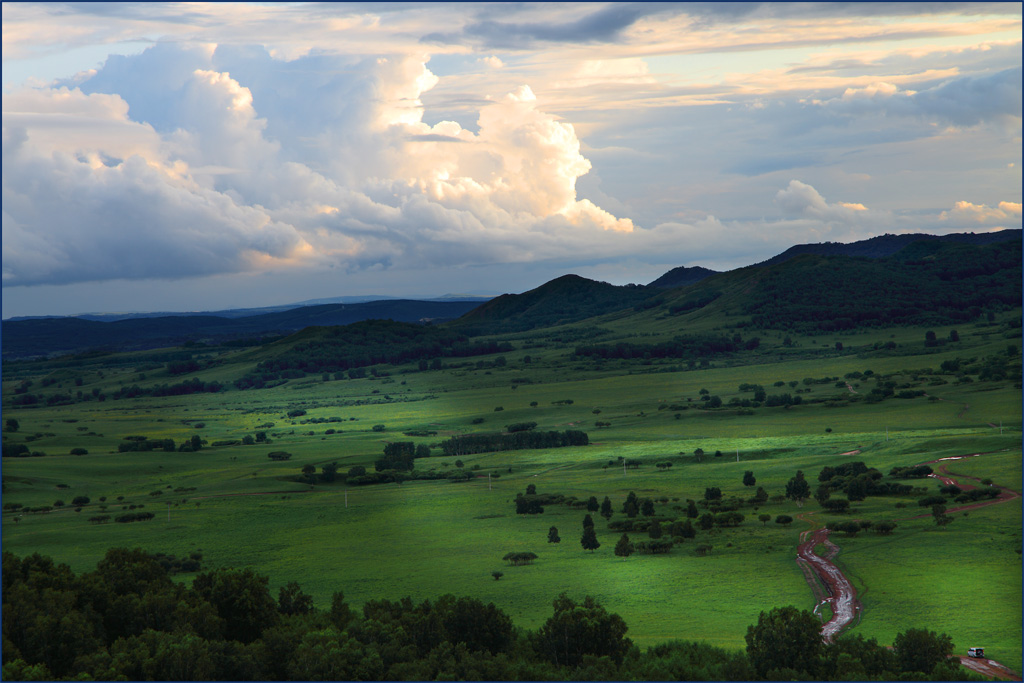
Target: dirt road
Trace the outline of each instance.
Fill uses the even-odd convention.
[[[837,555],[840,549],[829,538],[829,531],[824,528],[812,528],[801,533],[796,561],[803,571],[816,598],[830,604],[834,616],[822,626],[822,639],[829,642],[854,620],[861,608],[851,583],[831,560]],[[1022,677],[1009,668],[995,660],[958,656],[963,666],[984,675],[1004,680],[1020,681]],[[939,474],[928,475],[940,480],[946,485],[955,484],[965,491],[978,487],[961,482],[957,479],[978,479],[948,472],[947,465],[950,462],[983,455],[977,453],[929,461],[924,464],[938,464]],[[1000,493],[997,498],[949,508],[949,512],[971,509],[999,503],[1019,497],[1018,492],[998,486]],[[809,517],[815,512],[804,512],[796,517],[815,526],[816,522]],[[824,557],[817,555],[813,549],[820,544],[829,549]]]
[[[797,561],[810,567],[824,586],[828,596],[823,598],[823,602],[828,602],[833,612],[832,618],[822,626],[822,638],[828,642],[854,619],[860,606],[856,599],[856,592],[851,583],[831,560],[839,552],[839,547],[830,541],[828,529],[820,528],[812,531],[806,531],[801,534],[801,542],[798,548]],[[823,557],[815,553],[814,548],[821,543],[828,548],[827,556]]]

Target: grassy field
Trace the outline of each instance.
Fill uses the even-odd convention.
[[[539,492],[612,500],[617,521],[628,492],[654,499],[658,515],[681,517],[687,499],[702,499],[706,487],[719,486],[725,497],[753,495],[741,480],[748,469],[772,497],[801,469],[815,488],[821,467],[858,460],[881,470],[963,454],[986,454],[949,465],[952,471],[1021,490],[1021,393],[1012,379],[964,381],[938,369],[945,360],[1005,355],[1007,339],[963,330],[957,348],[924,349],[922,329],[842,336],[847,352],[835,352],[833,339],[802,338],[794,348],[768,337],[757,353],[691,370],[668,361],[582,361],[570,355],[572,346],[519,335],[505,365],[477,365],[477,359],[438,372],[388,367],[391,376],[351,380],[296,379],[272,389],[85,402],[64,406],[4,409],[21,427],[4,435],[47,457],[3,459],[4,502],[31,507],[67,504],[48,513],[4,513],[3,548],[19,555],[41,552],[82,571],[92,569],[109,547],[128,546],[172,554],[203,553],[203,568],[251,567],[270,577],[273,589],[295,580],[324,608],[338,589],[355,605],[373,598],[428,598],[451,592],[495,602],[525,628],[543,624],[556,594],[592,595],[626,619],[633,640],[645,646],[680,637],[740,649],[747,626],[772,606],[814,607],[813,596],[793,558],[803,521],[785,527],[756,518],[814,511],[812,521],[833,520],[813,501],[775,500],[741,510],[746,520],[738,527],[701,531],[666,555],[615,557],[612,550],[620,535],[594,513],[601,548],[591,554],[580,547],[584,510],[553,504],[541,515],[515,515],[514,497],[533,483]],[[853,504],[852,518],[898,521],[892,536],[834,537],[865,608],[855,631],[889,644],[898,631],[917,626],[951,634],[959,652],[975,644],[1013,668],[1021,662],[1020,501],[973,510],[943,530],[909,497],[871,497]],[[502,430],[506,424],[535,420],[538,430],[584,429],[592,442],[586,447],[481,453],[458,458],[477,477],[467,482],[421,481],[365,486],[302,483],[298,475],[305,464],[373,467],[386,442],[404,440],[433,446],[433,457],[415,462],[420,470],[457,471],[456,457],[441,457],[437,444],[452,434]],[[121,385],[178,382],[142,355],[57,368],[42,363],[4,367],[4,398],[25,378],[53,380],[52,391],[112,392]],[[197,433],[209,443],[250,435],[265,430],[273,444],[206,447],[195,453],[117,453],[126,435],[184,440]],[[199,352],[220,363],[197,374],[204,381],[230,382],[260,359],[258,350]],[[768,393],[797,392],[804,405],[744,410],[727,403],[752,397],[742,383],[762,384]],[[880,384],[879,376],[927,394],[872,403],[856,399]],[[119,513],[132,504],[156,515],[151,522],[92,524],[90,516]],[[511,551],[533,551],[539,556],[533,565],[510,567],[501,559]],[[875,355],[867,345],[891,338],[901,342],[903,355]],[[702,410],[702,388],[727,404],[719,410]],[[92,499],[79,513],[70,504],[78,494]],[[287,462],[267,459],[273,449],[293,454]],[[558,527],[561,544],[546,542],[550,526]],[[640,461],[640,468],[624,470],[620,458]],[[409,430],[431,430],[436,436],[406,437]],[[701,544],[714,546],[706,557],[694,551]],[[89,455],[68,456],[72,448],[86,448]],[[933,479],[918,484],[937,490]]]

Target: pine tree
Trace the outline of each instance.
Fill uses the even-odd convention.
[[[746,486],[750,487],[756,485],[756,479],[752,471],[745,471],[742,482]]]
[[[588,501],[586,507],[589,512],[595,512],[599,510],[599,504],[597,500],[596,496],[591,496]]]
[[[598,540],[593,526],[585,527],[581,539],[581,544],[584,549],[592,552],[601,546]]]
[[[606,496],[600,507],[600,513],[606,520],[610,518],[613,514],[613,509],[612,504],[609,497]]]
[[[641,511],[643,515],[648,517],[654,515],[655,511],[654,507],[653,500],[649,498],[645,498],[642,504]]]
[[[549,530],[548,537],[548,543],[560,543],[560,538],[556,527],[552,526]]]
[[[614,554],[625,559],[634,552],[634,547],[627,534],[623,534],[617,543],[614,550]]]
[[[585,529],[594,527],[594,523],[592,518],[590,514],[586,514],[583,521],[583,526]]]
[[[656,520],[651,523],[648,531],[650,539],[660,539],[663,534],[662,528],[659,522]]]

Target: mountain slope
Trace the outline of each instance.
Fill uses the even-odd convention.
[[[796,245],[770,259],[753,265],[762,267],[781,263],[803,254],[811,254],[823,256],[855,256],[871,258],[882,258],[894,255],[911,244],[923,240],[944,243],[957,243],[978,246],[1021,239],[1021,230],[1002,230],[992,233],[958,233],[940,236],[915,233],[894,235],[890,234],[851,243],[830,242]]]
[[[565,275],[534,289],[521,294],[504,294],[476,308],[449,325],[469,335],[521,331],[564,324],[639,305],[658,293],[641,285],[617,286],[584,278],[576,275]]]
[[[668,331],[727,325],[817,333],[886,326],[963,324],[987,312],[1021,307],[1021,238],[1018,230],[1016,239],[979,246],[951,241],[918,240],[889,257],[877,258],[805,254],[767,266],[752,266],[712,276],[693,285],[663,293],[664,302],[649,310],[624,312],[593,321],[593,325],[611,324],[621,330]]]
[[[663,288],[667,289],[685,286],[693,284],[718,273],[718,271],[711,270],[700,266],[694,267],[678,267],[671,270],[649,284],[649,287]]]

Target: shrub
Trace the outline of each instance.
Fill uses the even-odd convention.
[[[81,456],[82,455],[87,455],[88,453],[87,449],[83,448],[72,448],[70,452],[71,455]]]

